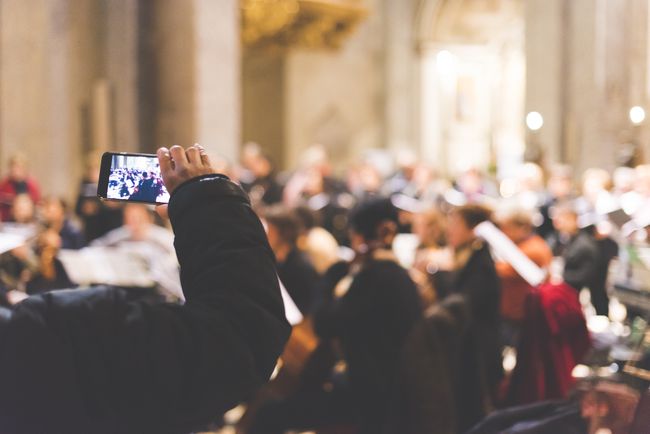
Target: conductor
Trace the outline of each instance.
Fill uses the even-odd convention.
[[[284,313],[273,256],[261,224],[251,208],[246,194],[226,177],[214,173],[204,149],[196,145],[185,150],[179,146],[158,149],[158,154],[163,180],[172,197],[167,210],[175,235],[175,247],[181,267],[181,281],[186,301],[184,305],[146,303],[130,299],[123,290],[113,287],[51,292],[28,298],[11,310],[0,310],[0,433],[7,434],[184,434],[200,428],[248,396],[268,378],[290,332]]]

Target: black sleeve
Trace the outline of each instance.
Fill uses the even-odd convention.
[[[175,244],[181,268],[181,280],[187,301],[184,305],[150,304],[129,300],[123,292],[114,288],[49,293],[26,300],[13,313],[10,319],[0,324],[0,371],[12,373],[0,390],[0,432],[104,433],[109,434],[186,433],[199,428],[248,396],[268,378],[291,330],[285,319],[272,253],[261,225],[240,188],[223,177],[197,178],[178,188],[170,199],[169,212],[176,237]]]
[[[468,265],[467,270],[464,270],[464,277],[457,291],[467,296],[472,310],[476,318],[483,323],[497,323],[499,318],[500,294],[500,282],[488,247],[484,246],[481,250],[475,252]]]

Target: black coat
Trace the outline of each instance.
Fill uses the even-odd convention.
[[[483,418],[486,411],[485,404],[490,400],[485,385],[484,373],[479,364],[479,347],[471,327],[471,314],[464,296],[453,295],[446,298],[429,311],[427,317],[416,326],[408,336],[401,355],[395,392],[392,398],[389,423],[384,432],[392,434],[454,434],[464,432]]]
[[[355,277],[346,294],[338,300],[326,303],[316,312],[315,323],[316,332],[323,338],[339,338],[347,364],[350,385],[365,432],[374,432],[371,427],[381,425],[387,414],[389,401],[394,391],[394,383],[402,346],[414,325],[422,318],[422,314],[418,292],[407,271],[391,260],[369,260]],[[335,264],[326,274],[325,279],[334,283],[345,274],[347,267],[342,264]]]
[[[485,374],[489,388],[495,397],[496,389],[502,377],[501,348],[499,337],[500,317],[500,281],[489,248],[486,243],[478,241],[474,244],[472,253],[469,259],[461,269],[454,272],[443,272],[435,274],[435,286],[442,298],[452,294],[462,294],[470,305],[471,322],[483,356]]]
[[[566,283],[579,291],[585,287],[591,286],[596,279],[598,271],[599,252],[597,243],[591,235],[582,231],[571,239],[564,249],[562,256],[564,260],[564,270],[563,277]]]
[[[181,281],[187,301],[184,305],[154,304],[129,300],[122,290],[106,287],[83,291],[63,291],[31,297],[11,311],[0,312],[0,432],[4,434],[110,434],[185,433],[197,429],[250,395],[254,389],[267,380],[288,337],[290,328],[285,319],[272,255],[263,229],[241,188],[222,177],[200,177],[179,187],[170,199],[169,212],[176,237],[175,244],[181,268]]]
[[[320,278],[317,272],[305,254],[294,248],[287,256],[284,262],[278,262],[277,266],[278,274],[287,291],[304,316],[310,314],[315,291]]]

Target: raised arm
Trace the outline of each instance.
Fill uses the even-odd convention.
[[[17,433],[116,434],[185,433],[197,430],[248,396],[268,378],[290,332],[285,318],[272,255],[261,225],[240,188],[225,177],[212,174],[207,159],[200,167],[195,157],[203,159],[201,148],[192,147],[188,152],[176,147],[161,153],[163,176],[172,194],[169,212],[176,237],[175,244],[181,267],[182,285],[187,301],[184,305],[152,304],[130,300],[126,293],[115,288],[50,293],[27,299],[7,318],[0,318],[0,369],[5,374],[0,393],[0,432]]]

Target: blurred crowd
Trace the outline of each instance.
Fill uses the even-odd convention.
[[[449,180],[411,153],[370,153],[341,172],[335,171],[323,146],[308,147],[295,170],[280,173],[258,144],[245,144],[238,165],[213,157],[215,168],[243,185],[267,230],[269,243],[276,256],[278,276],[303,316],[316,348],[306,365],[292,371],[294,382],[250,403],[251,412],[242,421],[242,432],[272,433],[337,425],[362,427],[359,432],[382,432],[390,426],[400,426],[395,432],[418,432],[418,428],[443,424],[451,432],[464,432],[498,407],[566,397],[572,385],[571,369],[585,357],[591,344],[577,292],[588,291],[594,314],[608,316],[610,286],[608,271],[625,239],[645,240],[650,224],[650,165],[617,168],[612,172],[595,167],[577,175],[571,167],[560,165],[542,167],[534,163],[522,163],[513,176],[501,179],[472,167]],[[145,205],[97,200],[98,156],[90,157],[74,207],[59,197],[42,195],[40,186],[29,173],[25,156],[14,155],[0,184],[1,233],[24,236],[26,243],[5,248],[0,256],[0,303],[10,306],[32,293],[75,286],[58,256],[61,249],[145,245],[151,261],[174,254],[171,230]],[[543,292],[520,275],[516,266],[494,255],[487,243],[473,231],[482,222],[493,222],[533,263],[549,274]],[[158,184],[153,176],[121,172],[114,174],[126,187],[149,181]],[[426,407],[426,417],[412,413]],[[167,261],[165,266],[178,268],[177,263]],[[408,431],[405,420],[416,426]]]
[[[156,202],[163,193],[164,186],[161,176],[146,170],[142,170],[131,168],[120,168],[111,171],[108,184],[108,197],[129,200],[149,202]]]

